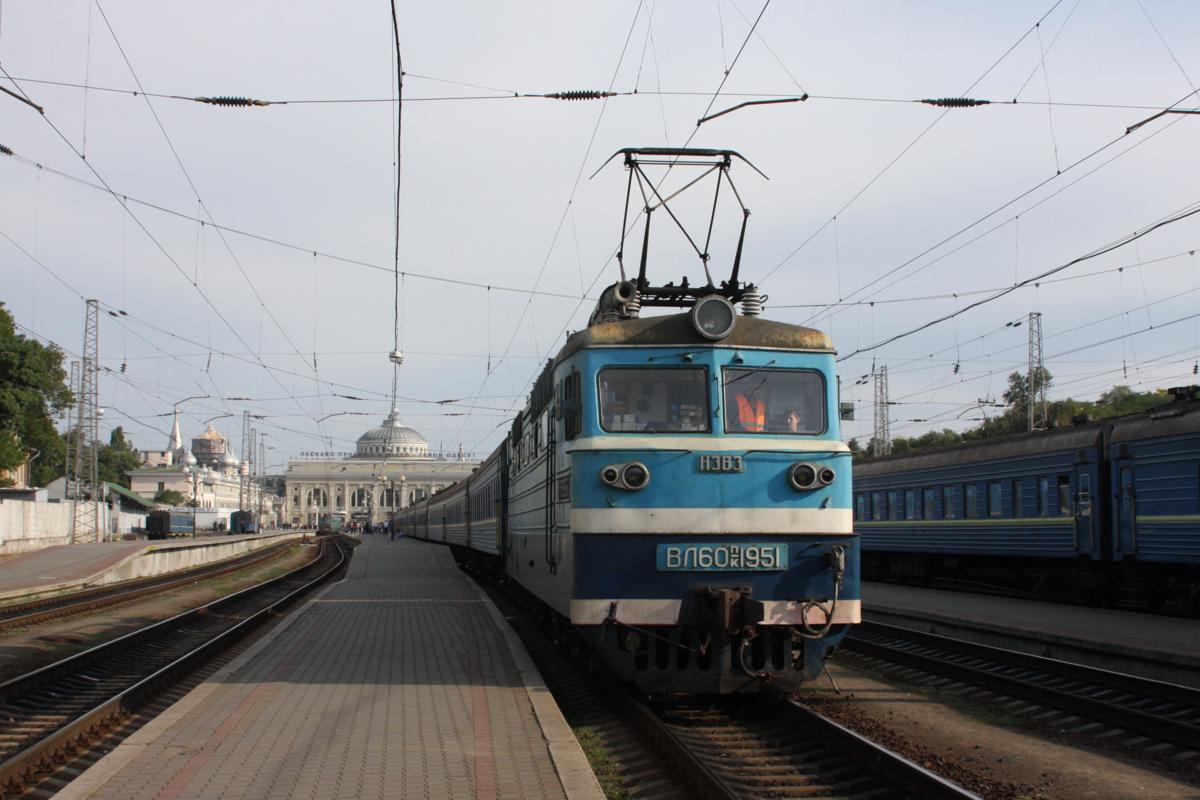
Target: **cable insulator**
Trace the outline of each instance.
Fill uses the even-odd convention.
[[[743,292],[741,300],[742,314],[745,316],[759,316],[762,312],[762,305],[764,298],[754,285],[752,284],[747,286]]]
[[[929,98],[920,100],[921,103],[938,107],[951,108],[960,108],[980,106],[990,104],[991,100],[985,100],[969,98],[944,98],[928,99]]]
[[[213,105],[231,107],[238,107],[267,106],[271,104],[269,101],[265,101],[244,97],[236,97],[221,96],[217,97],[195,97],[194,101]]]
[[[625,317],[629,319],[635,319],[640,316],[641,304],[641,296],[640,292],[635,291],[631,300],[625,304]]]
[[[557,99],[571,101],[600,99],[615,96],[616,92],[593,90],[570,90],[570,91],[550,93],[541,96],[550,99]]]
[[[14,151],[10,148],[4,145],[0,144],[0,154],[11,156],[14,155]]]

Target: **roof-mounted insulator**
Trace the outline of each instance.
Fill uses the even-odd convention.
[[[615,96],[616,92],[593,90],[572,90],[569,91],[545,94],[540,96],[546,98],[572,101],[600,99]]]
[[[271,105],[271,101],[265,101],[242,97],[231,97],[222,96],[218,97],[199,97],[193,98],[194,101],[213,105],[231,107],[250,107],[259,106],[259,107]]]
[[[920,101],[922,103],[938,107],[951,108],[963,108],[980,106],[990,104],[991,100],[984,100],[969,98],[941,98],[931,99],[927,98]]]
[[[14,151],[10,148],[4,145],[0,144],[0,154],[10,156],[14,155]]]

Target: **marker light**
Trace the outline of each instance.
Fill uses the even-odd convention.
[[[639,462],[627,462],[618,464],[609,465],[602,468],[599,476],[602,483],[615,488],[633,491],[641,490],[648,485],[650,478],[649,469],[643,464]]]
[[[620,481],[620,469],[616,466],[608,466],[602,469],[600,476],[603,483],[610,486],[617,486]]]

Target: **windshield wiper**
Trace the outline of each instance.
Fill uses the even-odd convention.
[[[775,358],[766,363],[747,372],[731,380],[726,381],[724,385],[728,386],[741,380],[749,377],[769,367],[775,363]]]

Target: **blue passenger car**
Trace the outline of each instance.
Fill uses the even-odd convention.
[[[934,580],[981,582],[1053,599],[1126,604],[1200,616],[1200,406],[1193,389],[1172,390],[1178,399],[1146,412],[1080,426],[967,443],[931,451],[863,461],[855,465],[855,528],[862,536],[865,579],[928,583]]]
[[[1103,521],[1103,425],[1086,426],[968,443],[942,449],[863,462],[855,466],[856,529],[862,536],[867,579],[899,578],[927,582],[937,577],[1003,582],[1036,593],[1056,595],[1063,591],[1083,591],[1096,583],[1089,564],[1103,558],[1106,545]]]
[[[1180,400],[1144,414],[1117,420],[1112,427],[1108,449],[1111,487],[1111,515],[1113,530],[1111,553],[1120,586],[1136,587],[1152,608],[1167,605],[1190,609],[1193,614],[1200,614],[1200,402]]]

